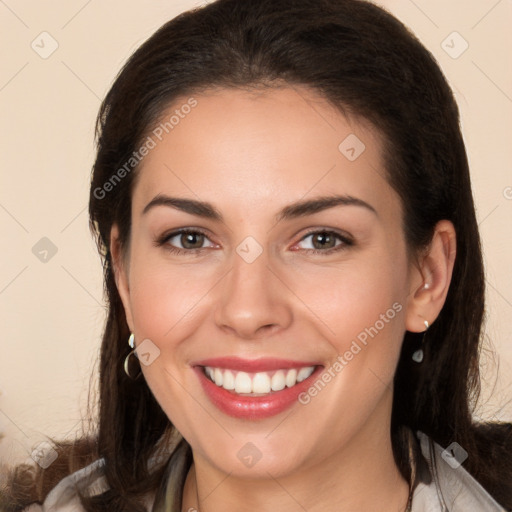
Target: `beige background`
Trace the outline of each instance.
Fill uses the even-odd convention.
[[[104,318],[101,266],[86,224],[89,175],[94,154],[93,141],[94,120],[101,100],[125,59],[164,22],[184,10],[201,3],[191,1],[51,0],[47,1],[7,0],[0,2],[3,61],[0,74],[1,138],[0,224],[2,231],[2,264],[0,270],[1,355],[0,360],[0,431],[5,435],[0,442],[0,460],[12,462],[28,459],[33,446],[49,436],[70,437],[80,428],[91,373],[94,369]],[[383,0],[382,4],[409,26],[437,58],[454,89],[462,112],[463,129],[470,157],[474,189],[484,247],[488,288],[488,348],[493,343],[499,359],[486,356],[483,362],[484,402],[478,415],[512,420],[512,242],[511,238],[512,204],[512,93],[511,48],[512,4],[510,0],[432,0]],[[32,251],[43,236],[49,238],[58,251],[43,263]],[[48,57],[53,44],[59,47]],[[467,50],[456,58],[467,43]]]

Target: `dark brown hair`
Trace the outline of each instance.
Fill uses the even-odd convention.
[[[130,57],[102,103],[97,125],[97,155],[92,176],[89,213],[92,229],[104,262],[105,287],[109,308],[101,351],[98,432],[93,456],[106,458],[106,478],[111,490],[97,500],[83,500],[87,510],[143,510],[137,498],[156,488],[163,475],[163,466],[152,472],[146,467],[158,441],[174,430],[143,379],[132,381],[124,374],[122,362],[128,353],[128,329],[122,304],[115,284],[109,247],[111,225],[118,224],[122,246],[126,248],[130,238],[131,196],[138,167],[126,171],[121,179],[112,181],[175,100],[212,88],[252,88],[302,85],[311,88],[343,112],[370,120],[384,138],[387,178],[401,198],[404,213],[403,225],[409,252],[415,254],[429,244],[436,223],[444,218],[453,222],[457,235],[457,253],[451,285],[444,307],[424,339],[424,361],[419,365],[411,361],[411,353],[418,347],[418,335],[406,332],[396,373],[391,436],[396,463],[407,480],[411,477],[407,455],[406,428],[421,430],[444,447],[456,440],[470,455],[463,464],[502,505],[512,509],[512,463],[508,454],[512,445],[512,424],[503,423],[475,424],[471,414],[480,390],[479,355],[484,308],[484,271],[466,153],[460,130],[458,109],[452,93],[434,58],[402,24],[382,8],[362,0],[219,0],[199,9],[187,12],[166,23]]]

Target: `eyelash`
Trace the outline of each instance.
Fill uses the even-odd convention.
[[[317,249],[302,249],[312,254],[325,255],[329,255],[333,253],[345,250],[349,247],[354,245],[353,240],[347,235],[343,235],[335,231],[326,229],[317,229],[308,232],[303,236],[299,242],[301,242],[311,235],[322,234],[332,235],[336,238],[341,241],[341,243],[331,248],[325,250]]]
[[[159,247],[166,246],[165,249],[174,254],[192,254],[197,255],[205,249],[208,248],[182,249],[166,243],[171,239],[179,235],[186,234],[200,234],[208,238],[206,233],[199,229],[181,229],[168,234],[164,234],[156,240],[155,245]],[[320,234],[324,234],[333,235],[341,241],[342,243],[326,250],[316,249],[303,249],[311,254],[328,255],[346,249],[354,244],[352,239],[335,231],[326,229],[317,229],[309,232],[304,235],[299,242],[301,242],[311,235]]]
[[[156,242],[156,246],[165,246],[165,250],[175,254],[182,254],[186,253],[190,255],[193,254],[197,254],[207,248],[185,249],[181,249],[171,245],[167,243],[168,241],[176,236],[184,234],[201,234],[207,238],[207,234],[199,229],[182,229],[170,233],[162,235]]]

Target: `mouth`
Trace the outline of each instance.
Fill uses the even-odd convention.
[[[289,361],[272,359],[244,360],[230,357],[213,359],[199,362],[192,366],[198,376],[205,394],[218,409],[229,416],[253,420],[266,418],[276,415],[293,406],[298,400],[298,396],[309,387],[314,379],[323,369],[323,365],[317,363]]]
[[[204,366],[203,369],[205,376],[219,387],[238,395],[243,396],[264,396],[274,392],[281,391],[286,388],[292,388],[312,375],[316,366],[311,366],[288,369],[279,369],[274,371],[266,372],[249,373],[247,372],[208,366]]]

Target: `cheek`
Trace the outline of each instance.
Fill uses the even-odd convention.
[[[405,251],[400,251],[398,243],[397,250],[368,252],[364,257],[354,259],[335,268],[318,268],[298,281],[297,295],[306,299],[308,308],[317,315],[316,325],[321,329],[323,336],[329,343],[330,360],[326,366],[329,392],[323,393],[323,383],[319,383],[304,400],[313,400],[320,411],[329,410],[334,402],[343,410],[357,411],[351,421],[355,423],[362,421],[374,409],[384,393],[392,383],[398,360],[405,327],[405,302],[407,286],[407,263]],[[336,413],[325,415],[325,421],[328,427],[335,425],[340,421]]]
[[[398,253],[378,253],[374,251],[360,258],[355,257],[349,261],[334,266],[314,267],[298,269],[297,274],[295,291],[303,301],[306,307],[318,317],[318,325],[323,324],[325,335],[339,351],[347,350],[351,340],[359,336],[362,340],[369,329],[375,337],[375,326],[379,335],[392,338],[394,333],[403,331],[403,320],[400,312],[403,308],[406,286],[405,258]]]
[[[193,398],[196,394],[191,383],[195,383],[196,377],[188,366],[184,350],[203,318],[202,304],[207,291],[212,288],[215,278],[211,268],[189,265],[180,265],[166,261],[161,256],[153,257],[143,250],[132,255],[130,270],[130,303],[138,340],[149,339],[159,348],[159,355],[149,366],[141,366],[145,379],[153,394],[170,420],[187,438],[191,442],[195,442],[194,431],[190,426],[205,423],[204,412]]]
[[[381,253],[378,258],[367,258],[333,269],[319,269],[300,280],[296,294],[307,299],[307,306],[318,318],[315,323],[329,344],[330,357],[323,375],[313,382],[301,399],[310,415],[315,416],[325,431],[335,432],[340,443],[365,423],[391,387],[399,356],[405,325],[404,319],[406,290],[406,260],[397,253]],[[340,414],[344,425],[340,429]]]
[[[181,331],[193,321],[201,304],[201,300],[214,283],[214,277],[211,270],[208,266],[179,264],[167,261],[161,257],[152,257],[145,254],[133,254],[130,277],[130,301],[135,325],[140,332],[140,336],[151,339],[162,349],[177,338],[176,334]]]

